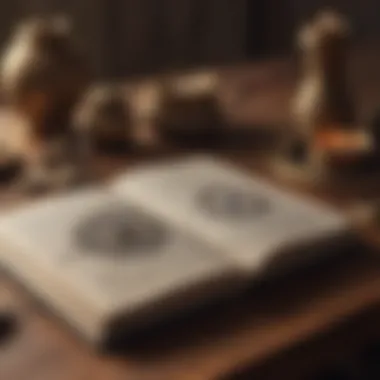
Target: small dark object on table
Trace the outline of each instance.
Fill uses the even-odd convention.
[[[281,150],[281,154],[283,154],[287,160],[294,164],[298,165],[302,165],[306,163],[309,157],[309,145],[306,140],[295,136],[288,139],[284,142]]]
[[[160,134],[168,141],[190,147],[205,146],[209,146],[215,144],[221,136],[221,129],[224,123],[224,119],[218,97],[218,77],[211,74],[196,74],[177,78],[163,85],[162,96],[155,123]]]
[[[16,318],[12,313],[4,312],[0,312],[0,346],[5,343],[10,339],[14,332],[15,332],[17,323],[16,322]]]
[[[118,86],[109,84],[97,85],[90,90],[79,105],[77,111],[74,116],[74,127],[87,142],[90,150],[105,152],[109,154],[125,152],[132,144],[132,110],[126,95],[122,88]]]
[[[15,158],[3,163],[0,164],[0,184],[6,184],[10,183],[16,178],[22,174],[24,166],[21,160]]]

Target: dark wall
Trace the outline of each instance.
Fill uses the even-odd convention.
[[[253,1],[249,2],[249,13],[248,17],[249,21],[249,50],[253,56],[258,50],[267,54],[271,54],[288,51],[294,48],[294,37],[299,26],[318,10],[325,7],[332,7],[339,10],[345,14],[351,22],[353,39],[359,43],[364,42],[372,42],[380,40],[380,0],[282,0],[267,0],[265,1]]]
[[[124,76],[129,74],[150,72],[173,67],[180,67],[203,63],[218,63],[239,60],[244,57],[246,48],[246,5],[249,0],[14,0],[0,3],[0,13],[4,20],[0,27],[0,43],[4,42],[9,33],[11,25],[24,16],[41,13],[64,12],[72,16],[83,45],[88,51],[98,74],[104,76]]]
[[[245,55],[246,31],[245,17],[247,0],[128,0],[113,1],[112,14],[112,46],[115,53],[113,72],[120,76],[127,72],[144,72],[154,70],[160,70],[171,67],[181,67],[199,63],[217,63],[240,59]]]
[[[330,6],[340,10],[346,14],[352,23],[353,34],[358,41],[375,40],[380,38],[380,1],[376,0],[324,0],[306,0],[308,1],[291,0],[295,14],[295,20],[299,23],[321,7]]]
[[[39,14],[64,13],[68,15],[72,20],[80,43],[89,55],[95,70],[99,75],[106,74],[109,70],[109,57],[106,50],[107,42],[106,18],[108,3],[113,1],[101,0],[16,0],[23,4],[18,13],[18,19],[32,15]]]
[[[22,0],[16,0],[12,1],[0,2],[0,46],[2,47],[4,44],[14,23],[18,18],[22,8]]]
[[[73,18],[83,44],[88,53],[99,76],[117,77],[166,69],[170,67],[182,67],[196,64],[233,62],[251,57],[288,51],[292,48],[294,35],[298,25],[320,7],[334,6],[346,13],[352,21],[354,34],[358,40],[380,39],[380,0],[374,0],[281,0],[13,0],[0,2],[0,42],[2,46],[14,24],[21,17],[35,13],[45,13],[63,11]]]

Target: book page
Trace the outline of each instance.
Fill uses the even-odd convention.
[[[250,271],[260,270],[281,248],[300,242],[305,242],[327,235],[341,232],[347,227],[345,218],[325,205],[316,201],[296,196],[284,190],[280,190],[259,177],[252,177],[244,174],[230,165],[211,157],[196,157],[144,167],[130,171],[116,181],[113,187],[119,196],[131,197],[163,217],[190,231],[197,237],[205,241],[229,258],[242,269]]]
[[[234,271],[228,260],[224,259],[204,243],[159,217],[153,216],[144,208],[129,200],[127,196],[120,198],[109,192],[90,190],[41,201],[27,207],[7,213],[0,218],[0,236],[17,245],[19,254],[33,261],[34,270],[46,271],[60,279],[62,286],[70,285],[96,308],[111,311],[120,310],[133,311],[150,303],[203,283],[223,277]],[[7,261],[7,255],[1,255],[1,261]],[[53,287],[49,292],[55,292]]]

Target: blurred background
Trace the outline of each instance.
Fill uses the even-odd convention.
[[[281,68],[271,66],[264,59],[279,56],[288,55],[294,51],[294,36],[300,24],[318,10],[324,7],[333,7],[342,12],[352,22],[354,44],[360,47],[373,46],[377,50],[380,45],[380,0],[332,0],[328,1],[318,0],[8,0],[0,2],[0,50],[4,46],[13,27],[25,17],[36,14],[64,13],[71,17],[76,33],[89,56],[99,78],[115,79],[138,75],[152,74],[169,70],[212,65],[226,65],[248,61],[264,61],[263,65],[275,71]],[[234,109],[237,121],[243,124],[248,120],[253,124],[266,126],[272,123],[286,128],[289,117],[289,103],[295,78],[286,75],[275,77],[268,76],[270,80],[245,102],[238,97],[239,103]],[[343,352],[345,346],[356,347],[357,341],[372,338],[373,330],[361,335],[362,326],[375,326],[378,332],[378,306],[371,319],[364,318],[353,325],[344,325],[338,335],[327,339],[324,335],[317,341],[310,343],[308,350],[303,346],[294,351],[278,356],[278,374],[287,366],[289,373],[297,373],[301,355],[314,358],[331,346],[331,351]],[[360,115],[368,113],[380,104],[380,56],[377,51],[375,60],[367,60],[354,71],[353,81],[357,86],[353,96]],[[265,375],[277,370],[271,361],[256,368],[244,368],[228,380],[252,379],[252,371],[263,374],[261,378],[279,378],[277,373],[270,377]],[[274,297],[269,302],[268,310],[264,309],[252,334],[261,333],[261,322],[268,316],[279,314],[277,306],[272,306],[278,299]],[[373,364],[378,372],[380,346],[377,341],[369,356],[375,358],[367,367]],[[370,277],[367,294],[364,286],[358,285],[367,300],[377,291],[378,287],[372,291],[372,283],[377,284]],[[348,305],[354,304],[356,292],[353,285],[353,295],[347,290],[344,301]],[[279,319],[267,320],[274,326],[286,325],[280,314]],[[285,304],[289,303],[295,287],[289,287],[289,298],[281,296],[281,301]],[[259,69],[257,74],[249,73],[252,77],[265,76]],[[244,302],[243,312],[251,317]],[[354,267],[352,278],[359,278]],[[329,310],[322,310],[320,314],[329,315]],[[267,343],[256,341],[257,347]],[[309,313],[308,297],[305,310]],[[241,342],[246,342],[243,330]],[[326,374],[317,379],[329,379]],[[259,308],[256,303],[252,315]],[[331,277],[336,277],[333,266]],[[314,323],[312,312],[309,321]],[[286,68],[294,66],[292,61]],[[315,289],[321,285],[316,281]],[[302,314],[303,308],[295,312]],[[293,326],[296,335],[298,327]],[[304,366],[312,365],[305,361]],[[379,192],[377,187],[372,193]],[[352,309],[362,307],[354,305]],[[332,347],[332,341],[338,342]],[[316,303],[319,312],[321,307]]]
[[[4,42],[13,24],[22,17],[35,13],[65,12],[72,16],[75,24],[94,61],[99,75],[116,77],[128,74],[139,74],[153,72],[173,67],[185,67],[197,64],[224,63],[267,55],[275,55],[291,48],[295,27],[305,18],[319,8],[327,5],[336,7],[345,13],[351,20],[355,28],[355,37],[362,42],[380,38],[380,24],[377,20],[380,10],[380,3],[375,0],[333,0],[329,1],[317,0],[298,1],[294,0],[158,0],[14,0],[0,2],[0,43]]]

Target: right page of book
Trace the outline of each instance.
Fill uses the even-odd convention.
[[[212,157],[196,156],[133,169],[118,178],[113,188],[121,196],[132,197],[153,211],[187,229],[200,238],[206,241],[232,260],[242,269],[250,271],[258,271],[274,258],[283,248],[300,243],[305,243],[343,232],[347,229],[347,221],[341,214],[324,204],[312,199],[305,198],[274,186],[262,178],[248,175],[222,160]]]

